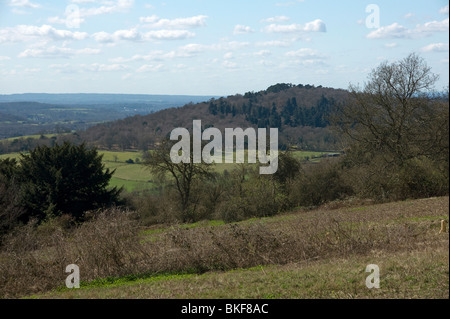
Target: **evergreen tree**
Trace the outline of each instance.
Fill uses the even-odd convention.
[[[121,190],[116,188],[108,189],[109,182],[114,172],[104,168],[101,155],[99,155],[96,149],[88,149],[85,144],[77,146],[64,141],[64,144],[51,147],[44,146],[36,148],[27,155],[22,155],[18,173],[21,186],[21,203],[26,211],[26,217],[36,217],[41,220],[45,218],[66,214],[79,218],[87,211],[119,203],[119,194]]]

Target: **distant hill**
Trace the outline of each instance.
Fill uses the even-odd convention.
[[[146,149],[151,148],[162,138],[168,136],[173,128],[180,127],[191,129],[193,119],[201,120],[203,128],[214,127],[222,130],[227,127],[239,127],[243,128],[252,127],[278,127],[280,134],[279,142],[282,147],[293,146],[306,150],[333,150],[337,148],[336,141],[329,129],[328,116],[337,105],[344,102],[347,96],[348,92],[344,90],[309,85],[280,83],[258,92],[249,92],[221,98],[212,98],[204,102],[187,104],[182,107],[162,110],[149,115],[137,115],[116,121],[104,123],[90,127],[85,131],[79,133],[81,138],[101,148],[114,149]]]
[[[157,105],[164,106],[164,108],[183,105],[190,102],[196,103],[208,100],[214,96],[201,96],[179,95],[162,95],[140,94],[114,94],[92,93],[76,93],[58,94],[36,93],[26,93],[22,94],[0,95],[0,102],[36,102],[53,104],[72,105],[85,105],[126,104],[138,104]]]
[[[119,119],[138,114],[149,114],[164,109],[183,105],[190,102],[197,102],[209,100],[212,96],[145,95],[123,94],[42,94],[31,93],[23,94],[0,95],[0,139],[35,134],[65,132],[75,130],[83,130],[95,124]]]

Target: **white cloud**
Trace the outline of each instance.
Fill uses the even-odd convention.
[[[254,31],[251,27],[242,25],[236,25],[234,28],[233,34],[242,34],[253,33]]]
[[[0,56],[0,61],[4,61],[12,59],[11,58],[7,56]]]
[[[265,28],[265,31],[271,33],[290,33],[313,32],[326,32],[326,26],[324,22],[320,19],[316,19],[316,20],[309,22],[304,25],[296,24],[283,25],[279,24],[271,24]]]
[[[121,40],[137,41],[141,40],[141,34],[136,30],[138,29],[132,28],[134,29],[123,30],[119,30],[115,32],[114,33],[114,37]]]
[[[24,7],[33,8],[37,8],[42,7],[38,4],[33,3],[28,0],[9,0],[8,5],[14,7]]]
[[[224,54],[223,58],[227,60],[235,58],[234,57],[234,56],[233,52],[228,52]]]
[[[195,33],[190,32],[186,30],[157,30],[155,31],[151,31],[147,32],[142,36],[146,39],[163,40],[176,40],[190,38],[195,36]]]
[[[405,37],[408,31],[406,28],[401,25],[397,23],[393,23],[392,25],[386,26],[381,27],[371,32],[367,35],[367,38],[371,39],[384,38],[401,38]]]
[[[130,70],[128,66],[121,64],[105,64],[101,63],[83,64],[76,65],[71,63],[66,63],[64,64],[52,64],[48,67],[53,70],[57,73],[73,74],[80,73],[84,73],[91,72],[95,73],[106,72],[114,72]]]
[[[304,66],[311,66],[324,65],[325,63],[326,56],[320,53],[316,50],[314,50],[310,48],[301,48],[301,49],[294,51],[290,51],[285,53],[286,57],[294,59],[294,63],[300,64]]]
[[[138,31],[138,30],[134,28],[132,29],[115,31],[114,33],[100,32],[94,33],[92,36],[97,42],[106,43],[121,41],[132,41],[159,40],[173,40],[184,39],[189,38],[195,36],[195,34],[186,30],[159,30],[151,31],[143,33]]]
[[[26,25],[19,25],[14,27],[9,27],[0,29],[0,43],[7,42],[20,42],[38,38],[44,38],[52,40],[82,40],[87,38],[88,34],[84,32],[74,32],[66,30],[56,29],[49,25],[36,26]]]
[[[263,47],[287,47],[291,45],[292,45],[292,41],[288,40],[272,40],[268,41],[258,42],[257,41],[256,46]]]
[[[154,23],[160,20],[160,18],[158,16],[154,15],[146,17],[140,17],[140,22],[143,23]]]
[[[141,23],[150,23],[145,27],[154,28],[159,28],[178,29],[198,27],[205,26],[206,24],[206,20],[208,17],[204,15],[199,15],[186,18],[166,19],[162,19],[156,16],[157,15],[153,15],[149,17],[141,17],[140,20]]]
[[[445,5],[447,6],[442,7],[439,12],[439,13],[444,14],[449,14],[449,5]]]
[[[325,56],[321,54],[316,50],[309,48],[301,48],[301,49],[294,51],[290,51],[285,53],[286,56],[289,57],[303,58],[310,59],[323,59],[326,57]]]
[[[209,48],[205,45],[197,44],[188,44],[181,47],[180,47],[176,50],[177,54],[176,55],[180,57],[189,57],[197,55],[202,52],[208,49]]]
[[[290,18],[285,16],[274,16],[276,17],[272,17],[261,20],[262,23],[275,23],[284,22],[290,20]]]
[[[259,56],[265,57],[271,55],[271,52],[268,50],[261,50],[259,51],[254,53],[254,55]]]
[[[393,38],[410,38],[421,37],[429,35],[435,32],[443,32],[448,31],[449,27],[449,18],[441,21],[434,21],[428,22],[424,24],[419,24],[413,29],[409,29],[397,23],[394,23],[390,25],[381,27],[369,33],[366,37],[370,39]]]
[[[316,19],[316,20],[307,23],[304,28],[304,31],[311,32],[326,32],[326,27],[325,23],[321,20],[320,19]]]
[[[94,63],[88,65],[84,64],[80,65],[80,67],[87,71],[94,72],[102,72],[119,71],[126,70],[128,67],[126,65],[120,64],[104,64]]]
[[[132,41],[138,41],[142,40],[142,35],[135,29],[131,29],[129,30],[118,30],[111,34],[106,32],[98,32],[93,34],[92,36],[97,42],[104,43],[108,43],[121,41],[125,40]]]
[[[137,61],[144,61],[161,60],[165,52],[161,51],[154,51],[146,55],[142,55],[138,54],[134,55],[130,58],[119,57],[110,59],[111,62],[116,63],[123,63]]]
[[[103,2],[105,5],[99,7],[83,8],[79,8],[74,5],[67,7],[64,14],[65,18],[61,18],[57,16],[49,18],[48,21],[51,23],[65,24],[69,27],[78,27],[81,23],[85,22],[85,17],[95,16],[104,14],[108,14],[125,12],[134,6],[134,0],[119,0],[117,1],[105,1]],[[78,4],[87,3],[92,3],[97,1],[89,0],[73,0],[70,2]]]
[[[143,65],[139,68],[138,68],[136,72],[140,73],[149,72],[155,72],[160,70],[164,67],[163,64],[155,64],[157,65],[151,64],[147,64]]]
[[[214,45],[205,45],[193,43],[182,46],[170,51],[166,51],[158,50],[152,51],[145,55],[137,54],[129,58],[119,57],[110,59],[111,62],[118,63],[122,63],[140,61],[161,61],[166,59],[181,58],[186,58],[193,57],[205,51],[210,50],[219,49]]]
[[[19,54],[18,57],[21,58],[67,58],[72,57],[78,55],[89,55],[98,54],[102,51],[99,49],[86,48],[77,50],[65,47],[60,47],[53,46],[43,49],[35,48],[31,48],[27,49]]]
[[[449,50],[449,44],[447,43],[433,43],[426,46],[421,49],[424,52],[448,52]]]
[[[79,12],[81,17],[101,15],[102,14],[108,14],[115,13],[124,12],[133,7],[134,3],[134,0],[119,0],[114,2],[112,1],[105,2],[109,5],[101,6],[102,7],[87,8],[80,8],[80,12]]]
[[[417,25],[414,31],[412,32],[421,32],[425,33],[436,32],[442,32],[449,31],[449,18],[446,19],[441,21],[434,21],[428,22],[423,25]]]

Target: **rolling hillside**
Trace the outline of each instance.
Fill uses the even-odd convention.
[[[179,108],[173,108],[146,115],[138,115],[120,120],[97,125],[79,134],[83,139],[102,148],[113,149],[148,149],[161,139],[165,137],[176,127],[192,128],[192,120],[201,119],[203,128],[214,127],[222,130],[227,127],[239,127],[243,128],[252,127],[278,127],[280,131],[280,146],[293,145],[305,150],[323,150],[336,149],[336,141],[329,128],[328,116],[337,105],[344,102],[347,95],[347,91],[308,85],[276,84],[263,91],[257,92],[248,92],[243,95],[238,94],[224,98],[214,99],[195,104],[191,103]]]

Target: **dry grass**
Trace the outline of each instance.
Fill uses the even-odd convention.
[[[210,272],[203,274],[175,275],[163,275],[123,282],[99,283],[88,285],[81,289],[52,292],[37,296],[34,298],[62,298],[115,299],[121,298],[146,299],[322,299],[376,299],[434,298],[449,299],[448,264],[449,253],[448,247],[437,250],[425,250],[410,252],[379,254],[368,256],[358,256],[346,259],[338,258],[280,265],[259,266],[248,269],[240,269],[223,272]],[[367,274],[364,267],[375,262],[380,268],[380,289],[369,289],[364,285]]]
[[[25,227],[9,238],[3,248],[0,257],[0,297],[13,298],[40,293],[63,286],[66,275],[64,271],[66,265],[74,263],[80,266],[82,285],[89,287],[97,278],[116,277],[127,283],[127,279],[146,278],[150,280],[159,274],[197,274],[270,265],[280,265],[273,272],[289,269],[302,272],[302,267],[292,266],[316,263],[318,276],[310,295],[294,295],[316,298],[324,297],[317,292],[335,290],[337,298],[351,297],[339,292],[339,284],[335,289],[326,272],[352,280],[352,275],[344,276],[345,272],[365,272],[359,266],[374,258],[393,266],[391,273],[393,277],[400,276],[393,282],[400,282],[406,275],[412,281],[429,287],[422,293],[419,288],[414,294],[394,293],[390,289],[389,298],[414,297],[441,298],[445,287],[448,295],[448,234],[439,234],[439,223],[442,218],[448,220],[449,205],[447,197],[385,204],[304,211],[279,216],[223,225],[189,227],[183,226],[170,227],[163,231],[143,232],[131,213],[126,213],[115,210],[103,213],[96,218],[71,231],[64,230],[60,225],[49,225],[37,228]],[[412,250],[421,256],[415,264],[411,261],[401,265],[403,259],[413,258]],[[287,297],[281,291],[280,287],[271,286],[275,297]],[[438,251],[439,264],[434,265],[430,260],[432,253]],[[343,269],[330,270],[337,260],[341,261]],[[423,283],[426,277],[422,272],[430,270],[431,282]],[[191,288],[192,295],[203,296],[200,289]],[[180,279],[190,282],[199,276]],[[127,297],[114,289],[117,297]],[[163,296],[169,298],[179,296],[175,293]],[[372,297],[358,293],[353,297]],[[441,263],[446,250],[447,262]],[[66,296],[79,292],[65,292]],[[107,283],[116,282],[111,278]],[[286,271],[279,276],[287,276]],[[105,296],[114,297],[106,292]]]

